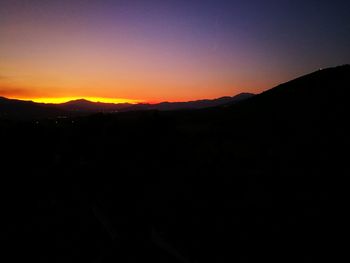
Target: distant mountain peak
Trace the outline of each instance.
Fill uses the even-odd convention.
[[[63,103],[60,104],[70,104],[85,103],[95,103],[93,102],[83,98],[79,99],[73,100]]]

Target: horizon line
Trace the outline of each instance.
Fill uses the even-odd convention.
[[[172,103],[189,102],[201,100],[212,100],[227,97],[234,97],[241,94],[254,94],[247,92],[242,92],[231,96],[227,95],[225,96],[210,98],[193,99],[187,100],[177,100],[171,101],[167,100],[151,101],[132,99],[119,98],[97,97],[86,97],[84,96],[80,97],[76,96],[72,97],[55,97],[33,98],[10,97],[3,96],[3,98],[17,100],[47,104],[61,104],[73,101],[82,100],[89,101],[95,103],[103,103],[122,104],[126,103],[131,104],[138,104],[142,103],[149,104],[155,104],[167,102]]]
[[[79,97],[77,96],[73,96],[75,97],[55,97],[31,98],[11,97],[7,97],[5,98],[12,99],[26,101],[38,103],[51,104],[60,104],[78,100],[84,100],[96,103],[104,103],[123,104],[123,103],[136,104],[144,102],[146,101],[142,100],[131,99],[119,98],[97,97],[87,97],[83,96]]]

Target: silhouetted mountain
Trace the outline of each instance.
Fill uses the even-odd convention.
[[[92,102],[84,99],[78,99],[80,100],[75,100],[64,103],[57,105],[57,107],[70,111],[89,112],[112,112],[121,110],[132,106],[132,104],[126,103],[122,103],[118,104],[110,103]]]
[[[248,93],[242,93],[232,97],[228,96],[210,100],[208,99],[204,100],[200,100],[185,102],[164,102],[156,104],[138,104],[125,109],[129,111],[132,110],[157,110],[164,111],[177,110],[200,109],[208,108],[213,107],[220,106],[228,104],[233,104],[252,97],[254,96],[254,94]]]
[[[11,99],[0,97],[0,119],[28,120],[32,119],[41,118],[47,118],[65,116],[71,116],[70,112],[58,108],[58,107],[46,105],[45,104],[35,103],[30,101],[26,101]]]
[[[254,96],[253,94],[247,93],[243,93],[233,97],[226,97],[210,100],[202,100],[186,102],[165,102],[157,104],[136,104],[122,103],[118,104],[110,103],[93,102],[83,99],[75,100],[60,104],[52,104],[36,103],[29,101],[25,101],[2,98],[0,100],[0,118],[27,120],[32,119],[65,116],[81,116],[96,113],[108,113],[124,111],[155,110],[165,111],[170,110],[199,109],[235,103]]]
[[[248,101],[244,102],[238,106],[243,110],[251,112],[255,110],[263,114],[274,112],[275,115],[287,114],[288,116],[293,118],[300,117],[305,118],[306,115],[310,117],[321,117],[320,114],[328,114],[342,111],[348,109],[348,100],[350,92],[349,90],[350,80],[349,76],[350,72],[350,65],[345,65],[337,67],[320,70],[313,73],[306,75],[266,91]]]
[[[254,94],[248,93],[242,93],[232,97],[228,96],[210,100],[210,99],[185,102],[164,102],[156,104],[147,104],[141,103],[137,104],[123,103],[119,104],[109,103],[92,102],[84,99],[76,100],[61,104],[57,105],[57,107],[67,110],[71,111],[90,112],[109,112],[128,111],[151,110],[155,110],[166,111],[173,110],[196,109],[200,109],[236,103],[254,96]]]

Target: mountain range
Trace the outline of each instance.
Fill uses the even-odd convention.
[[[232,97],[228,96],[210,100],[209,99],[184,102],[164,102],[156,104],[149,104],[141,103],[137,104],[123,103],[118,104],[110,103],[93,102],[83,99],[75,100],[59,104],[53,104],[37,103],[30,101],[11,99],[0,97],[0,118],[15,119],[29,119],[68,116],[78,116],[102,112],[106,113],[145,110],[157,110],[162,111],[192,109],[200,109],[228,104],[233,104],[254,96],[254,94],[248,93],[242,93]]]
[[[49,118],[82,116],[101,112],[105,113],[155,110],[162,111],[185,110],[202,110],[223,106],[244,112],[243,116],[256,111],[256,114],[261,115],[264,113],[268,115],[273,112],[274,116],[279,116],[283,113],[294,118],[300,117],[303,118],[308,115],[322,112],[326,115],[335,110],[340,110],[348,104],[344,101],[348,98],[347,75],[350,74],[350,65],[344,65],[342,66],[320,70],[280,85],[257,95],[249,93],[242,93],[232,97],[223,97],[215,99],[211,99],[182,102],[165,102],[154,104],[141,103],[137,104],[123,103],[119,104],[109,103],[93,102],[83,99],[75,100],[60,104],[47,104],[0,97],[0,119],[6,119],[25,120]]]

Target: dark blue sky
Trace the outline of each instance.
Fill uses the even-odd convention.
[[[230,95],[244,91],[258,92],[302,74],[324,67],[350,63],[350,1],[295,0],[241,1],[166,1],[142,1],[78,0],[42,1],[0,0],[0,77],[0,95],[9,95],[21,89],[26,96],[80,96],[123,97],[150,100],[180,100]],[[99,87],[100,93],[89,84]],[[28,95],[31,88],[33,95]]]

